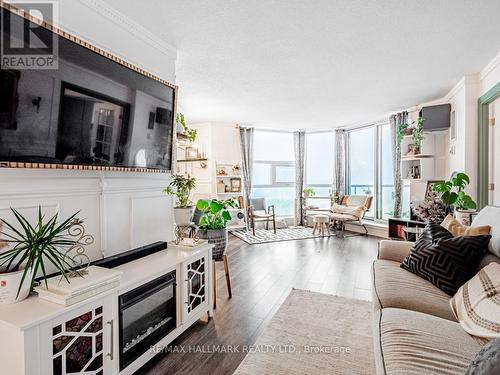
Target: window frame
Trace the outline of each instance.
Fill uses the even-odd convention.
[[[332,147],[331,153],[334,164],[334,167],[331,172],[331,183],[323,184],[312,184],[308,183],[308,178],[307,180],[308,175],[307,170],[308,161],[307,138],[306,140],[305,157],[304,183],[304,188],[328,188],[330,192],[333,191],[333,187],[335,171],[335,137],[334,137]],[[306,138],[311,135],[318,134],[330,134],[334,136],[335,132],[332,130],[323,130],[319,131],[312,131],[306,133]],[[321,196],[318,198],[326,198]],[[311,198],[314,199],[314,197]]]
[[[274,161],[254,160],[253,164],[264,164],[272,166],[270,169],[271,173],[270,178],[271,184],[252,184],[252,188],[274,188],[291,187],[295,187],[296,185],[295,181],[291,182],[280,182],[276,181],[276,167],[295,167],[295,162],[287,161]]]

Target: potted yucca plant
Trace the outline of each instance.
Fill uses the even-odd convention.
[[[15,224],[0,219],[0,286],[2,290],[2,296],[0,296],[0,304],[7,304],[21,301],[27,297],[34,285],[37,274],[41,273],[41,277],[45,280],[47,276],[47,265],[52,265],[69,282],[66,272],[71,266],[65,259],[65,252],[79,243],[67,231],[75,223],[77,213],[62,222],[58,222],[58,213],[47,220],[39,206],[38,211],[38,218],[36,224],[32,225],[23,215],[13,208],[11,210],[16,220]]]

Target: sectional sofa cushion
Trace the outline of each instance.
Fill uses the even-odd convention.
[[[498,257],[500,257],[500,207],[490,206],[486,206],[481,210],[473,221],[472,225],[474,226],[491,225],[491,229],[490,233],[492,237],[488,247],[489,251]]]
[[[377,373],[389,375],[413,374],[417,375],[430,374],[463,375],[477,352],[481,349],[481,344],[463,330],[458,323],[418,312],[401,309],[388,308],[376,313],[375,332],[379,331],[379,336],[375,338],[375,352],[377,359]]]
[[[377,260],[373,265],[373,298],[375,309],[390,308],[399,308],[413,310],[443,318],[452,321],[457,321],[450,307],[450,297],[444,292],[433,285],[428,281],[401,268],[400,263],[388,260]]]
[[[470,280],[461,287],[456,294],[450,301],[453,313],[465,331],[472,335],[487,338],[500,338],[500,265],[496,263],[491,263],[482,269]]]
[[[422,235],[417,241],[411,250],[409,255],[401,262],[401,267],[429,281],[449,295],[454,295],[459,288],[476,273],[482,258],[486,252],[491,235],[469,236],[462,236],[454,237],[449,231],[437,224],[433,223],[429,223],[425,228]]]
[[[449,231],[454,236],[469,236],[486,235],[490,234],[491,226],[489,225],[475,226],[477,225],[471,226],[464,226],[450,214],[442,221],[441,226]]]

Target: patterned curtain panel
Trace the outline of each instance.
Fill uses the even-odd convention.
[[[345,183],[346,185],[345,176],[346,148],[346,131],[342,129],[336,129],[335,132],[335,159],[334,164],[335,168],[334,173],[334,180],[333,185],[334,195],[341,196],[345,194]]]
[[[245,198],[247,207],[249,207],[251,194],[252,182],[253,153],[254,128],[240,127],[240,142],[241,146],[242,168],[243,176],[244,180]]]
[[[295,131],[294,134],[295,168],[296,197],[295,202],[295,219],[296,225],[303,225],[304,221],[303,208],[303,201],[302,194],[304,186],[305,154],[305,131]]]
[[[397,137],[396,131],[399,125],[406,123],[408,119],[408,113],[405,111],[390,116],[389,120],[391,129],[392,139],[392,153],[394,164],[394,169],[393,173],[394,181],[394,209],[393,216],[397,218],[401,217],[402,211],[402,187],[401,164],[401,145]]]

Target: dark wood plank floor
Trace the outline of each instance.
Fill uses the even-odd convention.
[[[169,354],[159,354],[139,372],[143,374],[153,375],[178,374],[215,374],[219,375],[232,374],[244,357],[241,346],[253,344],[293,288],[303,289],[353,298],[371,300],[370,286],[371,264],[376,257],[378,239],[371,237],[354,237],[341,240],[334,237],[282,242],[251,246],[232,236],[227,251],[232,284],[233,298],[228,300],[222,262],[217,263],[217,307],[214,318],[207,322],[200,321],[188,330],[173,343]],[[224,348],[236,348],[236,353],[225,353],[217,352],[217,345],[228,345]]]

